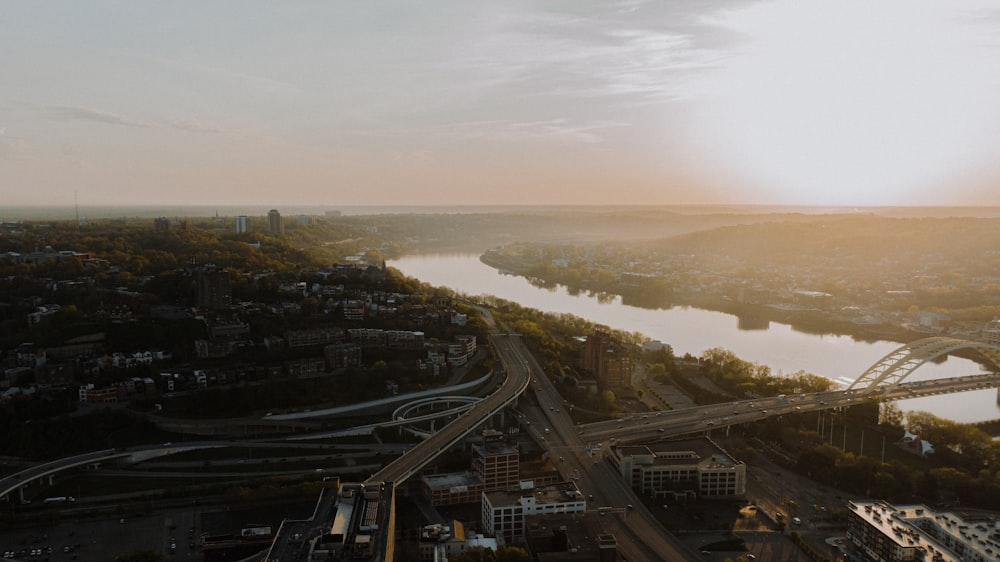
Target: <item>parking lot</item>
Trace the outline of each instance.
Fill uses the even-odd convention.
[[[201,554],[195,543],[189,536],[191,527],[199,529],[198,522],[200,514],[189,509],[172,510],[146,516],[108,518],[97,520],[67,521],[46,525],[44,529],[0,530],[0,553],[17,560],[60,561],[69,560],[92,561],[107,561],[138,550],[154,550],[167,556],[169,560],[201,560]]]

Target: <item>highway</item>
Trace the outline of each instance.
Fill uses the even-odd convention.
[[[685,547],[664,529],[609,465],[583,449],[584,443],[635,442],[692,434],[782,415],[850,406],[872,395],[891,400],[1000,387],[1000,373],[902,383],[886,389],[863,389],[802,394],[746,400],[661,412],[624,416],[618,419],[581,426],[574,425],[560,394],[517,335],[493,334],[490,339],[507,376],[499,387],[438,431],[371,476],[366,483],[391,482],[397,485],[416,474],[437,457],[517,400],[531,386],[538,404],[523,405],[527,430],[548,450],[565,477],[575,479],[588,498],[588,507],[606,506],[618,508],[601,519],[605,529],[616,536],[620,553],[630,561],[699,560],[698,554]],[[5,496],[31,481],[66,469],[130,456],[153,457],[191,448],[250,445],[256,441],[205,441],[137,447],[120,451],[111,449],[83,454],[32,467],[0,479],[0,496]]]
[[[527,406],[523,408],[532,433],[549,452],[560,471],[568,479],[578,475],[577,483],[582,492],[588,495],[588,509],[603,507],[620,508],[603,516],[601,520],[606,531],[615,535],[619,552],[624,559],[631,561],[700,560],[701,556],[688,548],[665,530],[608,463],[602,461],[599,452],[592,455],[583,450],[585,444],[578,432],[581,426],[576,426],[570,417],[559,393],[533,357],[529,356],[534,394],[539,406]],[[632,510],[625,507],[632,504]]]
[[[490,339],[506,373],[506,377],[500,387],[457,417],[434,434],[370,477],[365,483],[392,482],[397,486],[411,476],[417,473],[439,455],[447,450],[472,432],[484,422],[511,404],[527,389],[530,379],[527,359],[530,355],[517,335],[493,334]]]
[[[838,408],[855,405],[870,396],[893,400],[1000,387],[1000,374],[980,374],[967,376],[902,383],[886,390],[873,389],[870,393],[864,389],[821,392],[744,400],[652,413],[626,416],[613,420],[588,424],[579,427],[581,439],[597,442],[614,440],[621,443],[638,442],[661,438],[682,436],[783,415]]]

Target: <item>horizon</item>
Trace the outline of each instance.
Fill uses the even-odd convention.
[[[6,86],[0,94],[0,199],[13,206],[57,205],[78,198],[81,206],[228,205],[231,200],[251,206],[477,206],[647,203],[657,205],[1000,206],[1000,141],[993,133],[1000,125],[1000,11],[986,0],[849,2],[730,0],[712,5],[626,0],[545,6],[529,2],[469,2],[443,11],[399,1],[374,4],[288,2],[247,7],[228,3],[132,4],[55,1],[11,4],[0,24],[0,56]]]
[[[510,214],[522,212],[550,211],[564,213],[609,213],[643,211],[649,212],[658,211],[695,215],[721,214],[834,215],[880,216],[886,218],[928,217],[933,218],[1000,218],[1000,205],[979,206],[943,205],[850,206],[804,205],[725,204],[634,205],[457,205],[355,205],[333,206],[259,205],[226,204],[222,205],[177,205],[163,204],[141,205],[92,205],[88,206],[58,205],[12,206],[0,207],[0,222],[38,221],[101,220],[130,218],[141,219],[162,217],[175,218],[234,218],[238,216],[265,217],[270,210],[276,209],[284,216],[317,216],[329,218],[363,216],[414,214]]]

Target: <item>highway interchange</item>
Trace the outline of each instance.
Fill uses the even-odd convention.
[[[698,560],[698,554],[683,545],[667,532],[608,464],[600,461],[599,453],[585,450],[585,444],[638,442],[699,433],[776,416],[849,406],[865,398],[868,389],[800,394],[744,400],[670,411],[630,415],[613,420],[583,425],[574,423],[560,394],[517,335],[494,334],[491,338],[495,350],[506,372],[506,379],[495,391],[464,411],[433,435],[407,450],[398,458],[370,477],[367,482],[388,481],[398,485],[417,473],[440,454],[459,442],[495,415],[516,404],[524,428],[550,453],[564,477],[576,479],[579,486],[589,497],[590,507],[605,506],[617,508],[602,519],[605,529],[616,536],[619,550],[627,560]],[[0,479],[0,496],[9,494],[30,481],[70,468],[136,455],[150,457],[203,447],[264,445],[259,441],[222,441],[188,442],[179,447],[168,444],[137,447],[125,451],[109,450],[88,453],[29,468]],[[887,399],[899,399],[1000,386],[1000,374],[986,374],[906,383],[872,391]]]

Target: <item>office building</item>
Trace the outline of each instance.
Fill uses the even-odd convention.
[[[211,267],[204,267],[197,270],[196,277],[196,294],[198,307],[213,310],[225,310],[231,306],[231,282],[228,270]]]
[[[581,368],[594,375],[600,388],[605,389],[625,388],[631,386],[631,378],[633,367],[632,361],[627,349],[622,343],[612,338],[608,332],[597,331],[586,337],[581,354]]]
[[[248,232],[249,228],[249,220],[248,216],[238,216],[236,219],[235,228],[237,233],[244,233]]]
[[[268,229],[270,233],[277,234],[284,234],[284,227],[281,215],[277,210],[273,209],[268,212]]]
[[[645,445],[611,445],[608,459],[629,486],[643,494],[661,498],[740,498],[746,495],[746,465],[731,456],[708,437],[658,442]]]
[[[499,491],[482,493],[482,528],[503,544],[521,543],[525,541],[525,518],[532,515],[585,513],[586,509],[586,500],[583,494],[577,487],[575,482],[569,481],[513,491]]]
[[[520,483],[519,462],[519,453],[517,449],[504,441],[503,433],[489,429],[482,432],[482,441],[472,447],[472,468],[470,472],[431,475],[421,478],[425,494],[435,506],[478,502],[483,492],[518,489]]]

